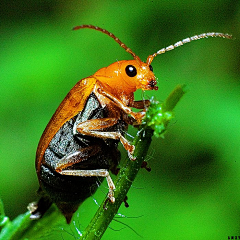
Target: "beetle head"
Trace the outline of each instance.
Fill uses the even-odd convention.
[[[135,57],[135,59],[133,60],[125,60],[117,62],[118,68],[116,68],[115,73],[116,73],[121,77],[121,81],[125,86],[129,85],[129,88],[147,90],[157,90],[158,88],[156,85],[157,83],[155,75],[154,75],[152,66],[148,64],[141,61],[139,57]]]
[[[111,88],[115,95],[122,94],[128,95],[134,92],[138,89],[147,90],[156,90],[159,88],[155,85],[157,84],[156,78],[153,72],[152,66],[147,64],[143,62],[138,58],[132,60],[126,60],[118,61],[108,66],[97,71],[94,75],[102,84],[106,84]]]

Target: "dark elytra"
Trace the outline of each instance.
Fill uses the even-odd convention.
[[[115,171],[120,159],[120,153],[117,148],[119,140],[115,140],[109,139],[105,140],[98,138],[91,137],[78,134],[74,135],[73,130],[74,123],[79,122],[83,122],[90,119],[105,118],[108,116],[108,111],[100,106],[100,104],[94,94],[92,93],[89,97],[83,110],[76,116],[65,123],[59,130],[51,141],[44,155],[44,160],[41,166],[40,184],[41,186],[39,191],[44,197],[44,201],[38,203],[43,206],[38,208],[38,212],[41,207],[44,213],[53,201],[66,217],[68,223],[70,222],[72,215],[77,209],[81,202],[93,194],[94,194],[100,184],[104,178],[96,177],[65,176],[58,173],[55,170],[57,162],[63,157],[79,149],[89,148],[90,154],[88,153],[85,160],[68,168],[69,169],[86,169],[90,170],[95,169],[109,169]],[[117,124],[109,129],[106,130],[111,131],[119,130],[123,134],[127,127],[124,121],[119,120]],[[88,157],[91,153],[92,157]]]

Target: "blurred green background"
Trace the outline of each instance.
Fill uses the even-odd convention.
[[[128,195],[130,208],[121,207],[119,211],[123,216],[115,219],[103,237],[105,239],[168,239],[176,240],[201,239],[217,240],[240,235],[240,126],[240,91],[239,72],[240,2],[232,0],[217,0],[199,1],[195,0],[149,1],[32,1],[1,1],[0,95],[1,99],[0,108],[0,147],[1,151],[0,170],[0,195],[5,205],[6,214],[12,219],[25,211],[28,203],[37,199],[36,192],[38,185],[34,164],[37,145],[41,135],[50,118],[63,98],[77,81],[92,74],[100,68],[118,60],[131,59],[131,55],[127,53],[116,43],[104,34],[91,30],[70,31],[73,26],[84,24],[92,24],[102,27],[115,34],[143,60],[156,51],[189,36],[204,32],[215,31],[231,33],[236,39],[232,41],[220,38],[199,40],[155,58],[152,65],[158,80],[159,91],[145,92],[146,97],[156,96],[159,101],[164,100],[171,90],[179,83],[187,83],[188,91],[176,108],[176,117],[169,126],[165,139],[154,139],[147,158],[152,168],[151,173],[141,170]],[[75,224],[62,230],[63,225],[50,229],[46,225],[46,233],[34,239],[71,239],[78,238],[77,229],[84,230],[97,208],[95,199],[100,203],[107,192],[106,183],[101,186],[96,195],[85,201],[73,218]],[[140,90],[136,95],[136,99],[143,98]],[[123,159],[126,154],[123,150]]]

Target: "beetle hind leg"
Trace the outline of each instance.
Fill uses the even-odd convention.
[[[115,186],[112,179],[109,174],[108,170],[104,169],[98,169],[96,170],[63,170],[59,172],[59,173],[63,175],[85,177],[106,177],[107,182],[108,184],[109,190],[108,194],[108,198],[113,204],[115,201],[114,193],[115,187]]]

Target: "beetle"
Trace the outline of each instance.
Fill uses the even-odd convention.
[[[109,170],[116,175],[118,166],[120,159],[120,153],[117,148],[120,141],[128,153],[130,159],[134,161],[134,147],[124,136],[129,124],[139,125],[144,115],[149,102],[144,100],[138,101],[134,101],[134,93],[137,89],[148,90],[158,90],[157,83],[151,64],[152,60],[158,55],[164,53],[193,40],[210,37],[216,37],[231,38],[229,34],[215,33],[206,33],[187,38],[174,44],[160,50],[148,57],[146,63],[141,61],[137,55],[114,35],[106,30],[96,26],[90,25],[82,25],[74,28],[74,30],[86,28],[94,29],[103,33],[114,39],[119,45],[132,55],[133,60],[126,60],[118,61],[106,67],[102,68],[92,75],[79,81],[70,91],[57,109],[44,131],[39,142],[36,154],[36,160],[35,164],[40,187],[38,191],[41,197],[38,203],[29,204],[29,209],[31,213],[30,219],[37,219],[41,218],[51,205],[55,203],[66,219],[67,223],[70,223],[73,214],[78,208],[81,203],[95,192],[99,184],[105,177],[109,186],[108,198],[113,204],[115,200],[114,195],[115,186],[109,174]],[[133,112],[131,108],[142,109],[138,112]]]

